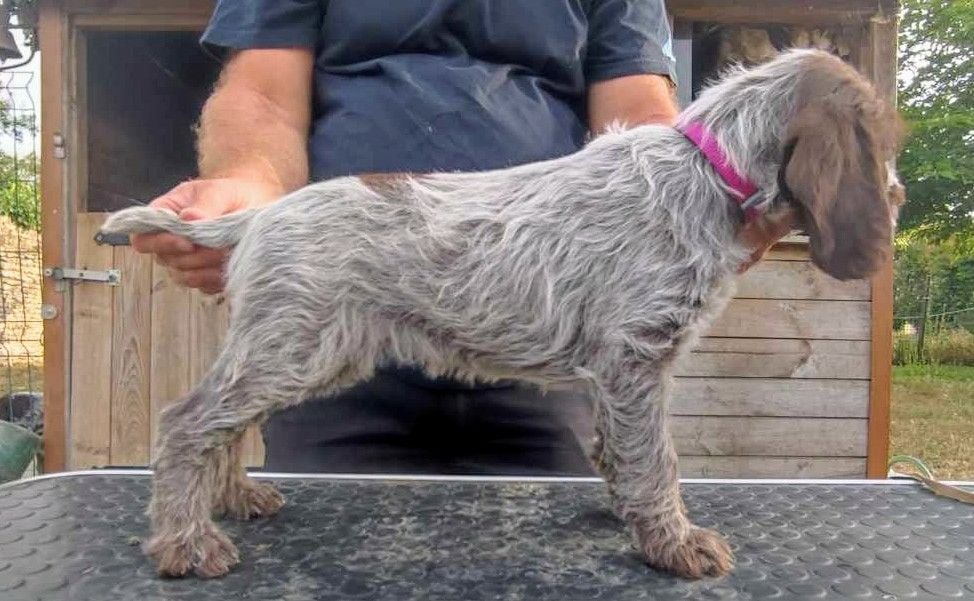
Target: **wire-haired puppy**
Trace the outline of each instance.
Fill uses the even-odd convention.
[[[383,361],[420,365],[430,374],[473,379],[517,379],[548,387],[587,383],[596,401],[598,440],[595,460],[617,508],[650,565],[686,577],[724,574],[733,565],[730,547],[718,533],[691,525],[680,496],[676,454],[665,425],[673,362],[731,297],[735,275],[748,253],[737,237],[746,219],[791,214],[809,235],[812,259],[825,272],[842,279],[868,277],[889,259],[901,189],[890,166],[899,145],[899,120],[870,83],[850,66],[823,51],[789,51],[757,68],[733,71],[682,112],[676,127],[646,126],[604,134],[571,156],[497,171],[414,176],[344,177],[310,185],[271,205],[204,222],[181,222],[173,213],[150,208],[125,209],[109,218],[103,233],[173,232],[207,247],[235,246],[227,271],[231,324],[223,351],[201,383],[162,415],[150,511],[153,533],[145,548],[165,575],[222,576],[239,560],[235,547],[211,520],[214,510],[245,518],[275,513],[284,502],[273,486],[248,478],[235,450],[245,429],[277,410],[315,396],[329,395],[369,377]]]

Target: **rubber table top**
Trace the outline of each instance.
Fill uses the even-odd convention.
[[[817,483],[685,482],[683,487],[689,512],[697,524],[717,528],[729,538],[736,553],[736,568],[728,577],[690,582],[654,572],[642,563],[620,522],[613,516],[603,486],[596,481],[424,480],[311,477],[280,478],[276,481],[289,502],[277,517],[253,522],[222,521],[223,526],[239,547],[243,562],[222,580],[160,580],[138,546],[147,533],[146,507],[150,481],[145,473],[84,472],[0,485],[0,600],[169,600],[443,599],[616,600],[643,599],[974,599],[974,507],[935,496],[914,483]]]

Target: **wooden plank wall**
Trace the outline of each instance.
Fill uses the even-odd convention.
[[[800,245],[778,248],[740,279],[737,295],[698,346],[679,366],[672,410],[672,427],[684,477],[863,477],[865,473],[870,364],[870,287],[868,282],[838,282],[814,267]]]
[[[188,391],[191,385],[200,379],[219,350],[228,322],[227,306],[213,298],[177,287],[164,270],[127,247],[97,246],[92,239],[106,215],[99,213],[79,213],[77,219],[76,265],[94,269],[121,269],[122,284],[114,287],[99,283],[77,283],[73,288],[72,368],[68,462],[70,469],[111,466],[147,466],[155,440],[159,411]],[[262,446],[257,433],[251,431],[245,439],[245,462],[258,466],[262,460]]]

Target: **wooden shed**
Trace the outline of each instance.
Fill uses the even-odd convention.
[[[43,264],[51,270],[44,287],[46,368],[45,462],[47,471],[104,466],[142,466],[148,463],[158,412],[197,380],[213,357],[227,322],[224,305],[174,286],[162,270],[127,247],[97,246],[92,237],[107,212],[153,196],[194,173],[191,127],[220,67],[196,42],[212,8],[212,0],[41,0]],[[685,476],[742,477],[878,477],[885,476],[889,425],[892,299],[891,265],[871,282],[840,283],[812,268],[803,239],[794,237],[775,247],[767,260],[742,278],[738,296],[681,370],[674,406],[673,426]],[[681,102],[689,101],[706,78],[727,59],[763,60],[770,47],[793,44],[830,47],[873,78],[887,97],[895,95],[896,0],[669,0],[679,64]],[[249,435],[249,462],[259,465],[262,451],[258,435]]]

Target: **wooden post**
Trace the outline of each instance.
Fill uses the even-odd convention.
[[[928,268],[925,279],[924,295],[922,301],[922,306],[918,330],[917,331],[917,357],[918,361],[922,362],[924,353],[924,344],[930,304],[931,284],[932,277]]]
[[[872,280],[871,324],[870,397],[868,417],[866,477],[871,478],[885,478],[888,471],[891,389],[893,349],[893,264],[891,251],[890,260]],[[895,5],[878,14],[867,24],[860,51],[860,67],[872,78],[881,94],[889,101],[896,102],[897,40]]]
[[[56,1],[42,0],[39,7],[39,37],[41,52],[41,124],[40,161],[41,169],[42,259],[44,267],[65,265],[66,221],[64,195],[64,162],[55,156],[55,136],[64,135],[63,87],[63,47],[65,19]],[[69,346],[65,341],[69,307],[64,301],[64,295],[57,290],[52,279],[44,278],[42,289],[42,303],[54,316],[44,321],[44,457],[43,468],[46,473],[65,469],[66,425],[66,383]]]
[[[677,92],[678,102],[681,109],[686,108],[692,101],[692,76],[693,72],[692,65],[693,44],[692,33],[692,24],[685,21],[676,21],[673,25],[673,49],[677,64],[677,72],[678,88]]]

